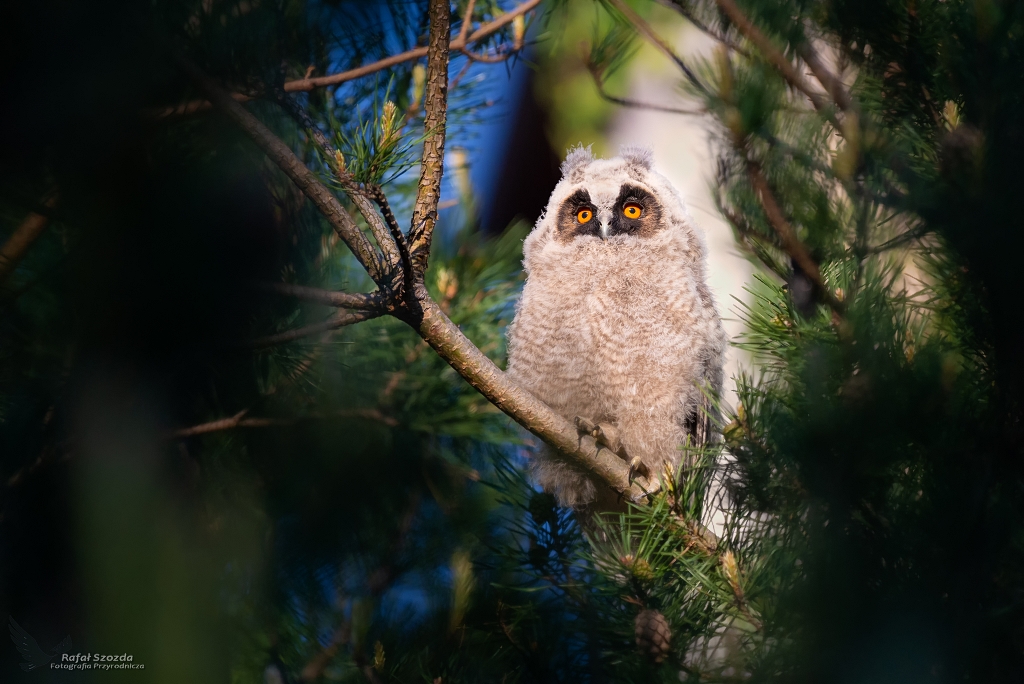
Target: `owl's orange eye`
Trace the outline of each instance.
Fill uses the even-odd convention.
[[[592,211],[588,209],[580,209],[577,213],[576,217],[579,223],[584,224],[588,222],[592,219],[593,215]]]
[[[634,203],[624,205],[623,212],[626,217],[632,219],[637,219],[643,214],[642,209],[639,205]]]

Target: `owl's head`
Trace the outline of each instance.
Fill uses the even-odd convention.
[[[589,257],[604,253],[672,243],[694,253],[693,258],[703,259],[703,237],[697,233],[678,193],[668,180],[652,168],[652,151],[647,148],[626,145],[620,151],[620,156],[612,159],[596,159],[589,148],[578,147],[570,151],[562,167],[562,178],[554,190],[545,211],[525,244],[527,255],[543,250],[568,257],[567,252]]]

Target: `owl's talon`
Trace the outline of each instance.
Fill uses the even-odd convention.
[[[618,455],[622,456],[622,446],[618,431],[613,425],[606,423],[599,423],[596,427],[594,436],[597,442]]]
[[[576,416],[574,422],[578,432],[581,435],[595,436],[594,433],[596,426],[593,422],[581,416]]]
[[[639,456],[638,456],[631,459],[629,463],[628,478],[629,483],[631,486],[638,475],[650,479],[650,472]]]

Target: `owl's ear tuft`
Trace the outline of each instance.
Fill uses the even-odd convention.
[[[626,161],[629,166],[641,168],[645,170],[651,170],[653,162],[653,150],[649,147],[641,145],[630,144],[620,147],[620,155],[622,159]]]
[[[574,182],[581,180],[580,176],[589,164],[594,161],[594,157],[591,146],[584,147],[580,144],[569,150],[565,160],[561,166],[561,171],[564,178],[568,178]]]

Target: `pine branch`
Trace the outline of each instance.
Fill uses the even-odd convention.
[[[420,177],[410,232],[410,250],[414,274],[420,278],[426,270],[434,225],[436,221],[443,167],[446,129],[449,49],[448,41],[450,16],[448,0],[430,0],[429,11],[430,38],[425,93],[425,135]]]
[[[342,187],[353,202],[371,230],[378,245],[384,256],[384,261],[389,272],[394,272],[400,262],[400,253],[387,226],[375,209],[369,193],[356,182],[341,163],[342,156],[312,119],[307,112],[285,93],[279,93],[276,100],[296,121],[320,150]]]
[[[782,75],[790,85],[808,97],[817,111],[828,114],[828,103],[821,93],[815,90],[784,54],[776,48],[769,38],[756,27],[737,5],[734,0],[715,0],[716,4],[729,18],[737,28],[762,54]],[[832,121],[839,129],[838,122]]]
[[[256,348],[268,347],[290,342],[315,334],[329,331],[382,316],[385,312],[381,310],[374,310],[372,311],[340,311],[324,321],[276,334],[263,337],[252,341],[249,345]]]
[[[428,124],[423,165],[431,167],[422,171],[416,207],[419,222],[414,222],[412,248],[415,282],[414,292],[404,292],[401,302],[389,297],[384,303],[385,309],[411,326],[460,375],[500,410],[631,502],[641,503],[661,485],[638,476],[631,483],[627,464],[596,442],[593,437],[579,435],[574,425],[514,383],[466,337],[429,295],[423,283],[442,172],[449,24],[446,0],[431,0],[431,49],[425,107]],[[372,257],[359,260],[380,286],[382,269],[378,256],[328,190],[275,135],[185,58],[176,56],[183,68],[206,92],[217,107],[225,111],[296,183],[337,228],[339,224],[355,232],[363,243],[352,241]],[[341,312],[326,322],[257,340],[259,347],[277,344],[381,315],[375,312]],[[353,238],[338,231],[342,239]]]
[[[17,266],[32,245],[44,231],[49,222],[49,216],[32,211],[19,225],[0,249],[0,287],[4,283]],[[44,201],[44,207],[51,209],[56,205],[56,194]]]
[[[386,415],[376,409],[365,409],[343,410],[325,414],[312,414],[304,416],[288,418],[246,418],[248,408],[230,417],[207,422],[186,428],[175,430],[167,434],[167,438],[183,438],[240,428],[287,427],[311,420],[327,420],[339,418],[362,418],[379,422],[390,427],[396,427],[400,424],[397,419]]]
[[[797,49],[799,55],[808,66],[815,77],[830,95],[841,111],[848,111],[853,105],[852,97],[842,82],[827,66],[812,45],[809,40],[805,40]]]
[[[769,221],[779,238],[782,248],[816,286],[822,298],[835,313],[841,314],[844,306],[835,297],[824,281],[819,267],[804,244],[799,239],[778,203],[759,165],[748,157],[746,161],[747,172],[752,185]]]
[[[313,202],[353,253],[360,263],[378,285],[384,281],[387,271],[382,259],[336,198],[289,148],[267,127],[235,100],[181,53],[174,49],[173,53],[177,63],[204,92],[211,101],[251,137],[275,163]]]
[[[749,59],[751,54],[741,46],[737,44],[726,35],[720,32],[714,30],[698,18],[690,8],[685,5],[686,0],[655,0],[660,4],[679,13],[699,30],[731,50]]]

